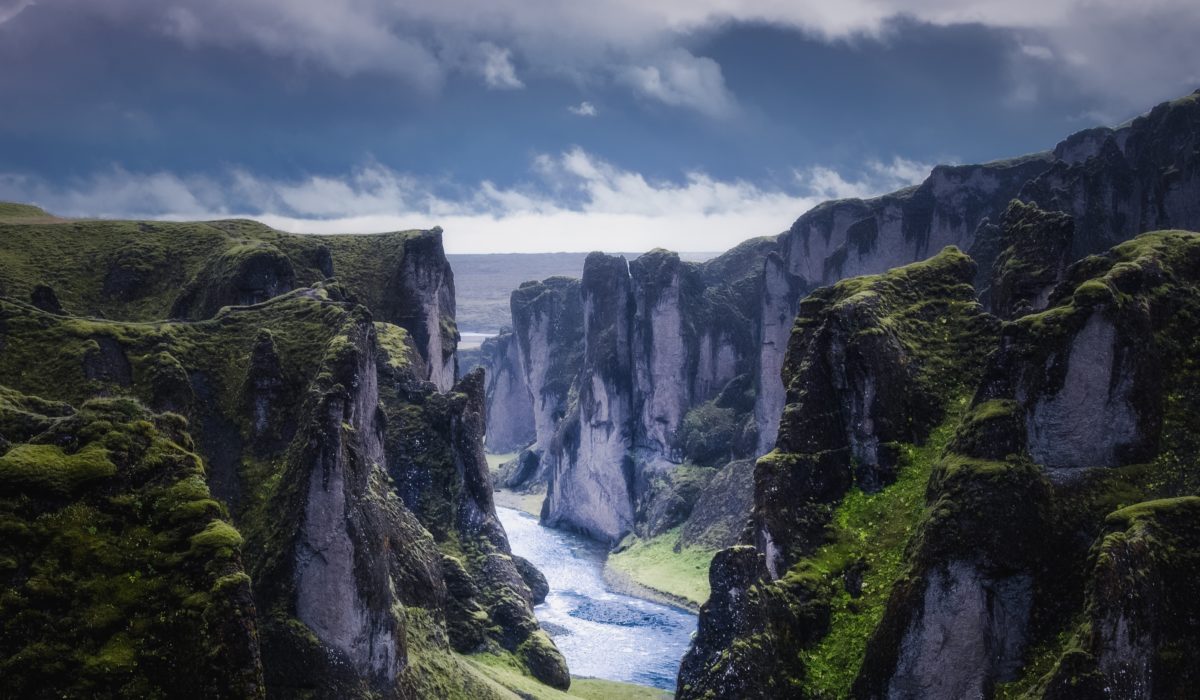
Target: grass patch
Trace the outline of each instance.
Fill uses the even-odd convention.
[[[9,202],[0,202],[0,218],[22,218],[43,217],[50,216],[47,212],[40,208],[33,205]]]
[[[519,698],[537,700],[569,700],[573,698],[581,698],[585,700],[666,700],[674,696],[670,693],[654,688],[634,684],[590,678],[572,678],[571,688],[566,693],[544,685],[524,673],[518,664],[508,656],[495,654],[476,654],[462,658],[464,668],[489,681],[490,689],[506,691]]]
[[[516,458],[519,453],[514,452],[510,453],[498,454],[486,453],[485,456],[490,471],[495,474],[503,464]]]
[[[696,547],[679,547],[679,527],[647,540],[631,537],[632,541],[625,549],[609,556],[606,565],[640,585],[690,601],[698,605],[706,601],[710,593],[708,577],[708,570],[714,551]]]
[[[926,486],[934,465],[953,434],[967,400],[961,398],[949,411],[950,415],[930,436],[925,445],[905,447],[897,481],[879,492],[869,494],[857,489],[850,492],[836,509],[831,526],[831,541],[802,563],[818,574],[831,578],[841,578],[847,568],[861,561],[867,565],[862,577],[862,595],[854,599],[840,584],[832,601],[831,631],[814,647],[800,652],[807,671],[805,690],[808,697],[846,697],[861,665],[869,637],[882,618],[887,600],[894,585],[905,571],[905,547],[922,518]]]
[[[542,504],[545,498],[545,486],[540,486],[534,491],[526,493],[503,489],[499,489],[494,492],[494,501],[497,506],[510,508],[522,511],[540,519]]]

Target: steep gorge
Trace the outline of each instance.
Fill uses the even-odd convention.
[[[513,293],[513,337],[521,352],[488,360],[499,376],[523,376],[533,411],[509,395],[490,414],[535,436],[530,447],[506,473],[504,485],[521,489],[559,477],[560,495],[548,499],[550,522],[580,528],[613,543],[628,533],[656,534],[666,528],[644,526],[654,481],[664,482],[681,463],[717,469],[737,459],[761,456],[774,448],[787,397],[782,375],[790,335],[802,299],[814,289],[854,275],[873,274],[923,259],[952,244],[978,261],[975,286],[987,308],[1007,318],[1018,310],[1038,309],[1068,263],[1154,228],[1200,227],[1200,214],[1194,204],[1200,189],[1200,97],[1193,95],[1160,105],[1122,127],[1091,129],[1068,137],[1049,152],[979,165],[937,166],[922,184],[869,200],[837,200],[817,206],[776,237],[751,240],[704,264],[684,263],[671,253],[656,250],[629,262],[624,276],[611,270],[621,264],[590,260],[579,283],[560,278],[526,285]],[[1068,217],[1035,230],[1001,222],[1013,199]],[[582,289],[620,283],[605,304],[588,307],[576,322]],[[595,456],[577,442],[577,429],[593,445],[594,435],[588,423],[605,426]],[[619,416],[594,410],[596,397],[615,398]],[[1003,235],[1025,237],[1017,247]]]

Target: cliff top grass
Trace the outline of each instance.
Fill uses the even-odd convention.
[[[255,221],[241,219],[192,222],[87,219],[51,220],[39,209],[26,205],[2,204],[0,211],[0,294],[27,301],[34,287],[43,284],[52,288],[66,312],[78,315],[137,321],[168,319],[184,294],[229,284],[238,262],[253,253],[267,252],[280,258],[294,270],[296,286],[310,285],[326,278],[330,272],[342,278],[358,292],[377,287],[388,272],[379,266],[395,257],[388,252],[403,249],[405,241],[424,232],[412,231],[380,234],[315,236],[282,232]]]
[[[9,219],[21,219],[47,217],[51,216],[47,212],[39,207],[33,205],[11,202],[0,201],[0,220]]]

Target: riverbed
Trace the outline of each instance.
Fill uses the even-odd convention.
[[[679,662],[686,651],[697,622],[696,616],[686,611],[610,591],[604,584],[602,573],[605,551],[603,547],[573,533],[542,527],[536,518],[516,509],[497,507],[497,512],[506,530],[513,552],[531,561],[547,578],[551,589],[545,603],[535,607],[537,618],[565,656],[572,675],[635,683],[674,691]]]

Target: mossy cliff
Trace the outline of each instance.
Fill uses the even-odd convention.
[[[210,496],[200,456],[195,455],[185,419],[175,414],[154,415],[130,399],[93,399],[76,408],[0,389],[0,624],[0,674],[4,679],[4,695],[12,697],[262,697],[263,685],[251,585],[242,563],[242,537],[229,523],[225,508]]]
[[[4,657],[32,676],[62,674],[62,683],[92,683],[92,675],[32,653],[61,644],[98,657],[155,695],[156,667],[195,669],[197,694],[287,697],[511,697],[507,685],[498,684],[463,655],[489,653],[547,691],[570,684],[564,661],[531,613],[533,573],[519,571],[495,515],[483,452],[483,379],[475,373],[444,393],[437,390],[413,332],[379,318],[357,301],[370,297],[329,279],[254,304],[224,307],[207,320],[119,321],[49,313],[19,300],[0,298],[0,384],[28,397],[0,423],[0,462],[15,481],[50,501],[19,501],[21,517],[31,520],[37,509],[70,507],[68,497],[104,512],[97,539],[80,539],[68,554],[39,543],[61,561],[54,575],[128,577],[133,591],[139,578],[174,577],[169,593],[190,600],[190,609],[152,587],[135,609],[181,627],[132,626],[106,650],[101,634],[120,631],[99,614],[94,628],[28,627],[28,635],[4,638],[32,651]],[[117,438],[75,426],[68,403],[87,416],[108,405],[176,411],[184,417],[131,420],[136,426],[164,424],[190,466],[189,498],[209,505],[188,506],[193,521],[155,515],[152,495],[139,495],[141,505],[108,505],[120,488],[169,487],[178,470],[165,447],[153,452],[132,486],[121,486],[129,462]],[[124,561],[103,542],[109,528],[121,547],[144,547],[154,562]],[[179,633],[191,646],[145,643],[164,658],[140,660],[142,640]],[[114,583],[96,591],[96,605],[134,605]],[[24,561],[21,548],[13,576],[50,590]],[[193,559],[174,555],[179,536],[198,552]],[[102,673],[94,683],[116,683]]]
[[[872,277],[854,278],[815,292],[802,305],[785,366],[790,394],[776,450],[759,460],[754,473],[754,509],[745,544],[718,553],[710,571],[712,595],[701,611],[700,631],[680,670],[681,697],[771,697],[802,692],[808,662],[800,654],[829,635],[845,635],[840,626],[861,626],[858,615],[878,614],[849,605],[853,613],[834,618],[839,596],[862,598],[864,578],[879,587],[876,574],[895,575],[894,549],[903,548],[906,522],[856,516],[860,509],[873,508],[891,517],[911,510],[909,493],[927,470],[928,456],[914,452],[956,410],[957,402],[982,372],[985,353],[997,334],[999,324],[981,309],[969,284],[975,273],[973,261],[951,247],[932,259]],[[866,530],[887,527],[860,541]],[[879,591],[873,589],[874,605],[879,606]],[[872,547],[890,547],[872,555]]]
[[[627,498],[614,498],[601,539],[616,540],[624,529],[650,537],[643,514],[658,508],[644,499],[652,483],[680,463],[719,468],[735,459],[761,456],[775,447],[788,392],[781,379],[792,330],[802,299],[815,289],[854,275],[875,274],[930,257],[949,244],[968,252],[978,264],[974,284],[986,309],[1005,319],[1043,310],[1070,262],[1151,229],[1167,226],[1200,229],[1199,180],[1200,99],[1193,95],[1158,106],[1149,113],[1115,129],[1091,129],[1068,137],[1051,150],[1013,159],[973,165],[937,166],[921,184],[878,197],[825,202],[799,217],[788,230],[776,236],[751,240],[704,264],[687,264],[668,251],[652,251],[628,263],[627,329],[592,333],[593,341],[624,336],[629,344],[611,347],[626,358],[629,374],[613,380],[631,388],[629,424],[619,429],[625,450],[610,449],[602,469],[584,470],[573,491],[582,495],[628,471]],[[619,362],[615,356],[587,364],[579,328],[601,326],[613,319],[599,316],[560,326],[562,346],[531,339],[526,308],[555,297],[574,314],[581,297],[565,283],[529,283],[513,295],[514,334],[520,343],[533,410],[535,446],[505,472],[504,482],[511,486],[543,481],[566,462],[545,452],[558,428],[575,431],[569,408],[599,377],[593,368]],[[532,358],[552,346],[561,359],[549,382]],[[553,521],[591,531],[599,514],[573,522],[569,507],[560,507]],[[559,445],[574,445],[568,433]]]
[[[170,222],[150,221],[0,219],[0,294],[27,302],[36,293],[50,293],[64,312],[84,316],[135,321],[154,321],[168,318],[198,320],[211,318],[224,306],[249,305],[336,277],[353,297],[373,310],[378,319],[408,329],[426,366],[427,377],[445,391],[453,383],[457,331],[454,321],[453,275],[443,253],[440,229],[353,236],[303,236],[280,232],[253,221]]]
[[[1200,486],[1200,441],[1195,411],[1200,395],[1192,329],[1200,309],[1200,234],[1171,231],[1146,234],[1065,268],[1046,300],[1047,309],[998,326],[975,306],[933,315],[960,332],[939,336],[918,317],[864,314],[854,297],[868,292],[897,300],[893,308],[912,310],[897,280],[908,280],[915,299],[945,305],[954,278],[970,281],[970,263],[951,276],[913,275],[917,269],[950,271],[956,252],[876,278],[852,279],[816,293],[803,304],[786,365],[789,402],[776,451],[758,461],[753,525],[744,545],[720,552],[709,571],[713,594],[702,610],[699,634],[680,671],[680,697],[839,697],[884,698],[1039,697],[1184,697],[1196,681],[1195,502]],[[856,411],[856,372],[875,379],[873,395],[888,394],[895,414]],[[842,326],[898,340],[890,351],[877,340],[818,342]],[[1026,209],[1005,219],[1018,229],[1039,213]],[[874,322],[865,328],[848,322],[865,317]],[[893,450],[862,451],[891,443]]]

